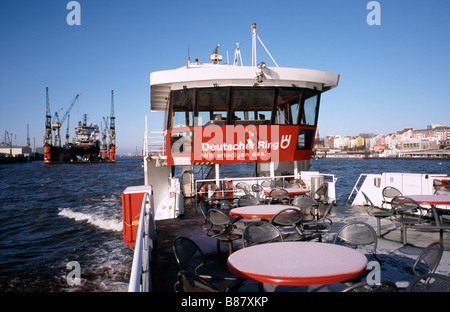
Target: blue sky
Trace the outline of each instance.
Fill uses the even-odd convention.
[[[71,135],[76,124],[86,112],[91,122],[100,124],[102,117],[110,115],[111,89],[114,93],[118,154],[142,150],[145,114],[149,119],[149,130],[162,130],[162,114],[150,114],[150,101],[149,74],[154,71],[178,68],[186,64],[189,45],[191,59],[207,62],[217,43],[221,44],[220,52],[226,57],[226,50],[233,57],[236,42],[240,42],[244,65],[251,65],[251,23],[257,23],[258,34],[280,66],[316,69],[340,74],[340,85],[322,96],[319,124],[319,135],[373,133],[385,134],[406,128],[424,129],[430,123],[450,123],[450,95],[448,88],[450,81],[450,0],[379,0],[381,11],[381,25],[369,26],[366,21],[368,0],[299,0],[257,1],[239,0],[221,1],[79,0],[81,11],[81,25],[68,26],[66,19],[71,10],[66,10],[67,0],[0,0],[0,137],[2,141],[5,130],[14,134],[18,145],[26,144],[27,123],[30,128],[31,144],[36,138],[36,146],[42,146],[45,123],[45,88],[49,86],[50,102],[52,115],[62,108],[61,117],[78,92],[82,94],[70,114]],[[273,65],[269,57],[259,44],[258,60]],[[62,128],[65,135],[66,124]]]

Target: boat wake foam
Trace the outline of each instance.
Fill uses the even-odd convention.
[[[60,208],[58,215],[72,219],[76,221],[86,221],[86,222],[102,229],[121,232],[123,228],[123,224],[121,220],[110,218],[106,218],[102,216],[86,213],[74,211],[69,208]]]

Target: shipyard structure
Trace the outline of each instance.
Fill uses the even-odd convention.
[[[115,162],[116,156],[115,150],[116,148],[115,123],[114,108],[114,93],[112,89],[111,94],[111,116],[103,118],[103,124],[101,130],[97,124],[88,123],[87,118],[87,114],[83,115],[83,120],[79,121],[75,129],[75,136],[70,143],[69,129],[70,111],[78,99],[81,94],[77,94],[62,118],[60,119],[57,111],[52,119],[50,109],[50,105],[48,88],[46,88],[46,116],[44,142],[44,163],[77,163],[100,162]],[[61,143],[61,127],[67,119],[67,129],[65,137],[65,144]]]

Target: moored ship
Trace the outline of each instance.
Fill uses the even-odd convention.
[[[116,145],[115,140],[115,124],[114,109],[113,90],[111,94],[112,99],[110,120],[108,137],[110,138],[108,143],[106,139],[106,123],[102,134],[97,124],[88,123],[86,114],[84,115],[83,122],[79,121],[77,127],[75,127],[75,137],[71,143],[69,141],[69,125],[67,128],[66,141],[64,145],[61,144],[60,127],[69,115],[70,111],[80,94],[77,95],[60,122],[57,112],[53,118],[53,124],[51,120],[48,91],[46,87],[47,96],[46,121],[46,129],[44,139],[44,163],[77,163],[100,162],[115,162],[115,149]],[[52,136],[54,139],[52,142]]]

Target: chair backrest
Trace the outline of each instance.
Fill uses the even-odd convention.
[[[280,211],[276,214],[275,214],[271,220],[271,223],[276,226],[278,225],[281,226],[295,226],[301,223],[303,216],[301,210],[293,208],[287,208]]]
[[[364,246],[373,244],[373,254],[376,254],[376,250],[378,241],[377,235],[374,229],[369,224],[362,222],[354,222],[344,225],[338,232],[335,237],[334,242],[336,244],[348,245],[356,247]]]
[[[240,189],[243,190],[246,195],[249,195],[250,194],[249,189],[250,191],[250,185],[246,184],[248,183],[242,182],[240,182],[236,184],[236,189]]]
[[[243,247],[247,247],[253,245],[267,243],[277,241],[283,241],[281,233],[276,227],[268,222],[264,221],[255,221],[246,226],[242,235],[243,243]]]
[[[206,258],[204,254],[197,244],[192,240],[186,237],[180,237],[176,238],[173,243],[173,248],[175,257],[177,262],[182,270],[184,270],[195,273],[198,268],[202,266],[206,263]]]
[[[382,191],[382,195],[384,200],[386,201],[390,199],[393,199],[394,197],[403,195],[397,188],[390,186],[386,186]]]
[[[240,207],[253,205],[257,205],[259,204],[259,200],[255,197],[251,195],[244,195],[240,197],[238,201],[238,206]]]
[[[252,191],[255,192],[261,192],[263,191],[263,187],[261,185],[257,184],[253,184],[252,187]]]
[[[356,283],[343,290],[342,292],[398,292],[398,288],[395,283],[385,280],[381,280],[380,283],[371,285],[366,281]]]
[[[318,203],[310,196],[305,194],[303,194],[295,197],[291,204],[300,208],[309,208]]]
[[[208,212],[211,208],[211,205],[207,202],[203,201],[199,203],[199,209],[202,214],[203,215],[206,220],[207,218]]]
[[[434,273],[438,266],[442,257],[444,248],[442,242],[434,242],[429,245],[421,252],[413,266],[413,272],[417,275],[421,275],[417,271],[419,263],[424,263],[428,267],[429,271],[428,273]]]
[[[327,218],[331,211],[334,206],[335,202],[334,199],[327,207],[321,219]]]
[[[447,187],[440,187],[436,189],[433,194],[436,195],[450,195],[450,189]]]
[[[362,194],[365,199],[366,205],[368,206],[366,210],[369,215],[373,216],[373,211],[375,207],[373,203],[370,199],[365,193],[361,191]]]
[[[272,180],[264,180],[263,182],[262,180],[261,186],[264,188],[269,188],[273,186],[274,184]]]
[[[450,292],[450,277],[444,275],[433,273],[428,273],[419,276],[414,279],[409,285],[407,291],[412,292]]]
[[[182,270],[177,275],[178,280],[174,286],[175,291],[180,291],[179,288],[180,286],[183,292],[220,292],[220,290],[214,285],[208,282],[208,281],[201,277],[188,271]]]
[[[213,225],[217,225],[227,227],[231,222],[231,221],[230,217],[223,212],[219,210],[215,209],[210,209],[208,212],[208,216],[210,221]]]
[[[361,192],[362,194],[365,199],[366,204],[370,207],[372,207],[370,208],[374,207],[374,204],[373,203],[367,195],[362,191]]]
[[[287,197],[289,197],[289,195],[288,191],[282,188],[275,188],[270,191],[269,196],[275,199],[283,199]]]
[[[410,198],[405,196],[400,195],[394,197],[391,202],[391,206],[394,214],[394,216],[401,216],[405,213],[413,213],[421,210],[420,206],[417,202]],[[419,216],[421,215],[420,213]]]
[[[287,181],[283,179],[280,179],[276,181],[276,186],[281,188],[285,188],[288,184],[288,182]]]
[[[322,183],[320,187],[315,191],[315,194],[319,196],[324,196],[326,194],[328,187],[328,183]]]

